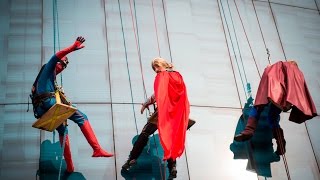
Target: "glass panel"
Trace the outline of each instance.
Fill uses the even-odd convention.
[[[274,154],[278,146],[264,115],[260,120],[254,137],[249,142],[239,143],[233,141],[233,137],[243,129],[246,118],[241,118],[241,109],[247,101],[246,90],[246,82],[250,83],[254,99],[264,69],[269,63],[258,22],[260,23],[266,45],[269,50],[271,63],[285,59],[282,46],[287,58],[296,60],[304,75],[316,107],[320,110],[319,85],[319,32],[320,18],[315,3],[320,7],[320,1],[287,1],[271,0],[275,23],[267,1],[253,1],[257,12],[257,18],[251,1],[212,1],[180,0],[170,1],[120,0],[90,1],[83,0],[63,1],[57,0],[60,40],[56,42],[56,50],[71,45],[79,34],[86,38],[85,48],[69,55],[70,63],[68,69],[56,79],[64,88],[68,98],[87,115],[101,147],[117,155],[111,158],[92,158],[92,149],[76,124],[70,121],[68,126],[73,160],[76,172],[67,179],[161,179],[169,175],[163,159],[157,131],[150,138],[134,170],[128,173],[121,172],[121,167],[127,159],[133,144],[146,122],[148,113],[140,114],[141,103],[153,93],[153,83],[155,75],[149,63],[155,57],[160,56],[172,61],[176,69],[182,74],[187,86],[191,109],[190,117],[196,120],[196,124],[187,133],[186,150],[182,157],[177,160],[178,179],[288,179],[289,174],[292,179],[320,179],[319,170],[320,157],[319,128],[319,116],[302,124],[296,124],[288,121],[289,113],[282,113],[280,122],[286,142],[286,155],[279,157]],[[43,179],[58,178],[61,161],[63,171],[67,167],[62,159],[58,135],[30,127],[35,120],[32,112],[26,112],[30,88],[42,64],[46,63],[54,53],[53,4],[52,1],[29,0],[25,2],[15,1],[0,1],[1,32],[0,57],[0,179]],[[243,31],[242,22],[246,32]]]

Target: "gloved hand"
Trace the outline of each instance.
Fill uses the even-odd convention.
[[[155,97],[153,94],[150,98],[148,98],[146,102],[142,104],[141,110],[141,114],[143,114],[144,110],[147,108],[149,111],[149,105],[150,105],[156,102]]]
[[[142,103],[141,112],[142,115],[144,111],[146,108],[149,110],[149,105],[151,104],[148,104]]]
[[[73,45],[74,49],[74,51],[84,48],[85,46],[81,44],[85,42],[85,38],[81,36],[80,36],[78,37],[77,38]]]
[[[85,46],[81,44],[85,42],[85,38],[81,36],[80,36],[78,37],[77,37],[76,41],[71,46],[59,51],[59,52],[56,53],[56,56],[60,59],[61,59],[65,56],[71,52],[84,48]]]

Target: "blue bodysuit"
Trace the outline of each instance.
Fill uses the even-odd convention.
[[[61,60],[55,55],[53,55],[47,64],[44,65],[43,70],[39,72],[38,78],[35,83],[35,95],[37,95],[45,93],[55,92],[55,88],[56,72],[55,73],[56,64]],[[39,115],[40,117],[46,112],[54,105],[56,104],[56,98],[52,96],[45,99],[34,108],[35,113]],[[84,124],[84,122],[88,120],[87,116],[79,110],[77,110],[73,115],[68,118],[69,119],[73,121],[80,127]],[[57,128],[57,130],[60,136],[63,136],[67,129],[65,128],[67,127],[62,124]]]

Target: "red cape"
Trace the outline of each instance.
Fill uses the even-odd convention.
[[[185,141],[186,131],[188,123],[190,109],[185,85],[182,76],[177,72],[173,71],[173,72],[164,71],[157,74],[154,83],[154,89],[158,110],[158,129],[159,133],[160,141],[164,150],[164,160],[171,158],[174,159],[181,156],[184,151],[185,146]]]
[[[268,103],[270,100],[272,102],[284,111],[288,111],[292,104],[292,109],[290,115],[289,120],[297,123],[301,123],[316,116],[317,114],[315,106],[305,81],[303,73],[299,69],[297,65],[287,62],[280,61],[266,68],[265,69],[259,85],[255,101],[255,105],[269,104]]]

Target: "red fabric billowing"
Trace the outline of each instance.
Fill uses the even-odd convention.
[[[158,110],[158,129],[159,133],[160,141],[164,150],[164,160],[171,158],[174,159],[181,156],[184,150],[186,131],[188,123],[190,109],[185,85],[182,77],[179,73],[174,71],[172,72],[163,71],[158,73],[155,79],[154,84],[154,89]]]
[[[266,104],[270,101],[272,102],[284,111],[289,110],[292,104],[292,109],[290,115],[289,120],[297,123],[301,123],[316,116],[317,114],[315,106],[305,81],[304,76],[297,66],[291,63],[280,61],[266,68],[265,69],[259,85],[255,101],[255,105],[261,105]]]

